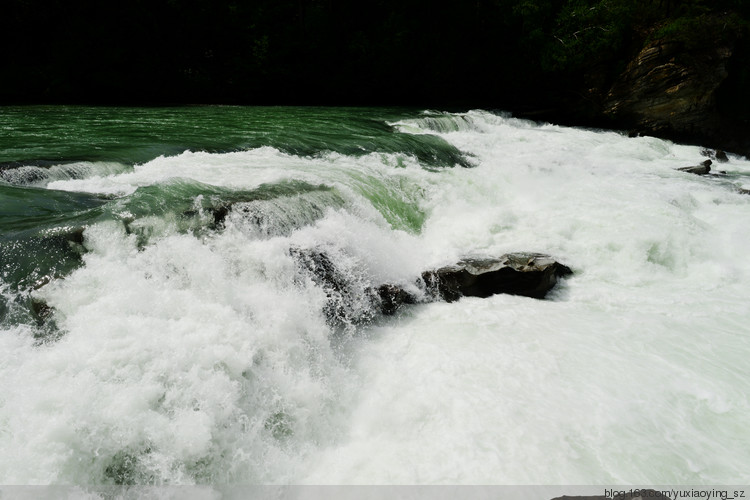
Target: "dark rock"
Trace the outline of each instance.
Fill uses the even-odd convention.
[[[303,269],[309,272],[314,282],[318,285],[340,292],[346,287],[346,280],[326,254],[320,251],[295,247],[290,249],[289,252]]]
[[[87,227],[77,227],[79,228],[74,228],[70,230],[67,234],[67,240],[72,243],[79,245],[82,245],[84,241],[84,232]]]
[[[289,253],[296,261],[302,274],[308,276],[316,285],[324,290],[328,299],[323,311],[330,325],[349,325],[365,323],[372,320],[376,314],[393,315],[404,305],[437,300],[455,301],[464,296],[486,297],[500,293],[520,295],[542,299],[561,277],[573,273],[569,268],[542,254],[528,253],[516,253],[504,255],[499,258],[467,259],[454,265],[422,273],[418,286],[424,286],[425,295],[411,293],[400,286],[392,284],[372,286],[367,283],[353,270],[343,269],[336,265],[325,252],[314,249],[290,248]]]
[[[311,249],[291,248],[290,255],[295,258],[301,271],[310,277],[315,284],[324,290],[328,299],[323,311],[330,325],[348,325],[370,321],[374,317],[377,304],[373,301],[378,292],[373,292],[367,287],[352,273],[348,273],[336,266],[326,254],[318,250]]]
[[[211,214],[213,220],[212,227],[217,228],[223,226],[227,216],[229,213],[232,206],[228,204],[226,205],[221,205],[217,207],[210,207],[206,210]]]
[[[738,191],[741,194],[745,194],[750,195],[750,190],[742,188],[739,188]]]
[[[646,38],[643,46],[609,88],[601,107],[603,116],[608,117],[620,128],[639,130],[646,134],[686,142],[707,143],[744,154],[748,146],[746,131],[733,122],[729,122],[724,109],[719,107],[720,96],[730,78],[730,61],[734,56],[736,40],[742,37],[742,29],[731,22],[731,13],[703,16],[700,32],[682,36],[667,33],[662,36]]]
[[[36,321],[38,326],[42,326],[49,320],[53,313],[53,309],[43,300],[35,297],[32,297],[30,301],[30,310],[33,316]]]
[[[37,297],[31,296],[26,301],[32,320],[36,325],[33,335],[36,345],[50,344],[57,341],[63,337],[65,333],[59,328],[55,319],[55,309],[42,299]]]
[[[415,304],[418,302],[416,297],[398,286],[389,284],[385,284],[376,288],[370,289],[373,296],[377,303],[382,314],[387,315],[392,315],[405,304]]]
[[[710,160],[706,160],[699,165],[688,167],[684,167],[677,169],[677,170],[698,175],[704,175],[708,174],[711,170],[710,166],[713,162]]]
[[[570,269],[546,255],[531,253],[514,253],[504,255],[499,258],[479,259],[466,259],[454,265],[423,273],[422,277],[430,294],[450,302],[457,300],[463,296],[487,297],[499,293],[504,293],[539,298],[544,298],[548,291],[555,285],[559,278],[573,273]]]
[[[706,148],[702,148],[700,152],[701,155],[717,161],[721,163],[725,163],[729,161],[727,156],[725,152],[721,150],[714,150]]]
[[[313,223],[324,216],[327,209],[331,207],[343,206],[346,202],[331,186],[317,185],[297,181],[272,184],[264,184],[251,191],[222,194],[220,200],[215,196],[208,197],[201,208],[209,217],[208,228],[218,230],[223,229],[230,216],[243,224],[251,226],[262,234],[268,236],[287,235],[299,228]],[[201,212],[194,208],[181,213],[186,218],[194,218]]]
[[[718,125],[715,113],[715,92],[727,76],[726,65],[731,54],[730,46],[701,48],[699,57],[700,65],[695,63],[696,57],[684,57],[686,49],[682,43],[659,39],[648,43],[628,66],[611,88],[605,103],[605,113],[615,118],[626,118],[628,123],[655,133],[670,132],[694,132],[698,130],[715,129]]]

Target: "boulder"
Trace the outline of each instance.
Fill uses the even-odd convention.
[[[617,127],[636,130],[644,134],[685,142],[698,142],[745,154],[748,149],[746,126],[729,117],[726,105],[718,105],[730,87],[734,88],[741,73],[734,68],[737,64],[736,41],[744,36],[731,11],[702,16],[701,21],[693,30],[661,31],[655,26],[639,51],[615,79],[602,99],[601,113]],[[717,156],[716,161],[724,161]]]
[[[691,135],[699,131],[714,132],[718,124],[715,107],[715,93],[727,76],[726,66],[731,53],[730,48],[725,46],[702,48],[699,55],[687,58],[684,44],[668,40],[657,39],[646,45],[614,83],[606,98],[604,113],[648,133],[657,135],[682,134]]]
[[[295,258],[300,267],[308,273],[316,284],[332,291],[341,292],[346,288],[346,278],[337,268],[325,252],[316,250],[293,247],[289,251],[291,256]]]
[[[701,155],[717,161],[720,163],[725,163],[729,161],[726,153],[722,150],[718,149],[719,150],[714,150],[706,148],[702,148],[700,152]]]
[[[570,269],[546,255],[534,253],[514,253],[495,258],[481,258],[465,259],[454,265],[424,272],[414,288],[416,293],[411,293],[401,286],[394,284],[384,284],[377,286],[368,286],[356,272],[339,268],[325,252],[315,249],[290,248],[290,255],[295,259],[302,274],[307,276],[326,293],[327,301],[323,311],[329,323],[333,325],[363,323],[372,320],[376,314],[392,315],[405,305],[438,300],[455,301],[464,296],[487,297],[500,293],[519,295],[542,299],[557,282],[559,278],[573,273]],[[420,293],[418,288],[422,288],[425,293]]]
[[[711,170],[710,166],[713,162],[710,160],[706,160],[700,164],[695,166],[678,168],[677,170],[698,175],[704,175],[708,174]]]
[[[535,253],[512,253],[496,258],[465,259],[454,265],[423,273],[422,276],[429,294],[437,298],[452,302],[463,296],[486,297],[500,293],[526,296],[536,298],[544,298],[548,292],[557,282],[558,278],[571,274],[570,268],[557,262],[549,256]]]
[[[375,288],[368,289],[368,293],[372,296],[373,302],[383,315],[394,315],[404,304],[415,304],[419,301],[416,296],[408,292],[399,286],[390,284],[385,284]]]
[[[319,287],[325,292],[327,299],[323,310],[329,325],[349,325],[368,322],[374,317],[379,308],[380,296],[378,290],[367,286],[355,271],[337,266],[325,252],[315,249],[306,249],[294,247],[289,250],[290,254],[295,260],[301,273],[309,277],[315,285]],[[394,292],[393,301],[397,300],[398,293]],[[392,307],[394,312],[397,307],[395,303]]]

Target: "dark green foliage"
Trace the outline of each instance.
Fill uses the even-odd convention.
[[[634,2],[613,0],[572,0],[567,2],[556,17],[554,29],[550,32],[555,41],[549,43],[544,55],[546,67],[553,70],[578,71],[602,62],[619,54],[628,38],[634,12]]]
[[[348,2],[341,0],[126,0],[114,3],[89,0],[8,0],[0,10],[0,26],[4,34],[0,100],[6,102],[100,102],[105,103],[235,102],[253,104],[347,104],[474,105],[507,107],[545,94],[552,100],[581,86],[581,74],[592,71],[611,80],[656,26],[677,37],[695,32],[704,16],[731,10],[737,23],[746,22],[750,3],[742,0],[476,0],[443,4],[425,0],[375,0],[368,2]]]
[[[706,40],[712,40],[716,42],[731,43],[735,42],[740,34],[748,30],[748,21],[736,13],[730,12],[718,14],[707,12],[702,12],[696,15],[687,15],[669,19],[658,29],[652,34],[650,38],[666,39],[682,43],[689,49],[696,49],[706,45]]]

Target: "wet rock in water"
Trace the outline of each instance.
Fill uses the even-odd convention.
[[[706,160],[700,164],[695,166],[678,168],[677,170],[698,175],[704,175],[708,174],[711,170],[710,165],[712,164],[712,160],[708,159],[710,160]]]
[[[211,227],[216,228],[223,227],[225,223],[226,218],[231,210],[231,205],[221,205],[217,207],[209,207],[207,210],[210,214],[212,218],[212,222]]]
[[[454,265],[423,272],[413,293],[406,288],[393,284],[369,285],[360,277],[337,266],[326,253],[315,249],[290,248],[289,252],[296,260],[301,271],[326,293],[328,300],[323,310],[330,324],[355,324],[370,321],[376,314],[393,315],[405,305],[438,300],[455,301],[463,296],[486,297],[501,293],[527,296],[542,299],[560,278],[573,273],[568,267],[543,254],[531,253],[514,253],[495,258],[480,258],[466,259]]]
[[[291,256],[296,260],[301,271],[309,276],[315,284],[324,290],[328,299],[323,311],[330,324],[350,324],[367,322],[373,318],[375,313],[375,305],[372,299],[372,293],[368,293],[368,288],[352,272],[348,273],[336,265],[326,253],[313,249],[291,248],[289,251]]]
[[[385,284],[375,288],[370,288],[368,291],[382,314],[387,315],[394,315],[404,304],[416,304],[418,301],[416,296],[408,292],[399,286],[390,284]]]
[[[36,326],[33,335],[36,345],[40,345],[53,343],[61,339],[66,333],[59,328],[55,319],[55,309],[48,304],[45,300],[38,297],[32,296],[27,300],[28,309],[31,315],[32,320]]]
[[[486,297],[501,293],[526,296],[536,298],[544,298],[548,292],[557,282],[558,278],[571,274],[570,268],[557,262],[547,255],[532,253],[512,253],[496,258],[466,259],[454,265],[423,273],[422,277],[425,283],[429,294],[450,302],[456,301],[463,296]]]
[[[325,253],[317,250],[297,248],[291,248],[289,252],[303,269],[309,272],[313,280],[316,284],[332,290],[340,292],[346,287],[346,279]]]
[[[43,326],[50,318],[54,312],[53,308],[48,305],[46,301],[37,297],[32,297],[30,300],[29,308],[33,317],[37,323],[38,326]]]
[[[728,157],[724,151],[719,149],[714,150],[707,148],[702,148],[700,152],[701,155],[717,161],[721,163],[725,163],[729,161]]]

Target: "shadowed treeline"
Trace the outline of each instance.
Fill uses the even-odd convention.
[[[135,0],[104,2],[97,0],[7,0],[0,9],[0,21],[4,37],[0,102],[67,102],[141,104],[172,103],[329,104],[391,104],[502,107],[512,109],[553,107],[574,97],[584,86],[611,80],[656,29],[691,30],[690,24],[710,12],[732,9],[741,25],[749,9],[742,0],[476,0],[440,4],[424,0],[378,0],[355,2],[340,0]]]

